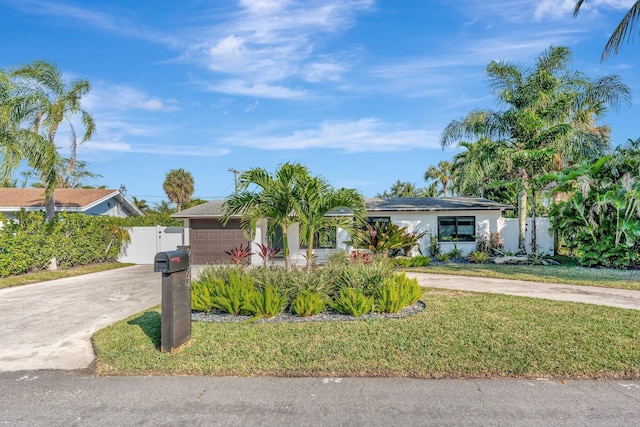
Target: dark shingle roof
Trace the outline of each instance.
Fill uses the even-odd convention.
[[[441,211],[464,210],[513,210],[513,207],[483,198],[456,197],[454,198],[373,198],[365,199],[366,208],[367,212],[416,211]],[[175,218],[212,217],[220,217],[222,214],[222,206],[225,200],[215,200],[184,210],[171,216]],[[342,215],[349,214],[349,210],[343,208],[331,211],[330,215]]]
[[[512,206],[507,205],[483,198],[465,197],[433,198],[434,197],[419,198],[402,198],[374,198],[366,199],[366,207],[368,212],[405,211],[439,211],[462,210],[513,210]]]

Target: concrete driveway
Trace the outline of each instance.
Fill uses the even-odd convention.
[[[93,362],[94,354],[90,339],[94,332],[119,320],[159,304],[161,300],[161,275],[153,272],[153,266],[146,265],[129,267],[0,290],[0,372],[48,369],[59,369],[70,370],[87,368]]]

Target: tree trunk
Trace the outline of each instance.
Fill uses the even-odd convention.
[[[518,253],[526,254],[526,227],[527,205],[528,177],[525,170],[521,169],[520,171],[520,175],[522,182],[522,187],[521,191],[519,195],[519,204],[518,208],[519,218],[519,230]]]
[[[533,254],[537,254],[537,236],[536,213],[536,192],[535,188],[532,188],[532,222],[531,245],[531,249]]]
[[[292,269],[289,249],[288,242],[288,238],[287,233],[286,226],[282,226],[282,233],[283,249],[285,264],[286,271],[291,271]]]
[[[308,243],[307,250],[306,271],[311,271],[313,263],[313,246],[314,238],[313,240],[313,235],[312,233]]]
[[[45,210],[46,214],[45,218],[47,223],[51,223],[53,220],[55,213],[55,190],[51,195],[46,201]]]

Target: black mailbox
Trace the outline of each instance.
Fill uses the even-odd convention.
[[[186,250],[180,249],[178,250],[161,252],[157,253],[154,259],[154,272],[169,273],[184,271],[189,269],[189,254]]]

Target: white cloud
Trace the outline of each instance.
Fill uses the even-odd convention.
[[[241,10],[221,24],[203,32],[206,36],[191,45],[183,56],[183,60],[200,62],[215,73],[226,76],[226,81],[221,84],[210,84],[209,89],[235,95],[254,96],[264,96],[283,98],[310,95],[308,90],[293,89],[282,83],[287,79],[298,79],[312,83],[335,82],[350,68],[349,64],[340,60],[337,53],[330,55],[321,53],[324,40],[329,34],[344,31],[353,25],[355,14],[371,7],[373,0],[314,0],[308,1],[244,0],[240,2]]]
[[[97,140],[81,147],[80,151],[87,153],[104,152],[142,153],[146,154],[197,157],[219,157],[227,154],[231,151],[226,148],[221,148],[202,146],[190,146],[186,145],[174,146],[166,146],[155,144],[145,144]]]
[[[387,123],[375,118],[367,118],[359,120],[343,122],[323,122],[315,127],[299,130],[295,130],[286,135],[275,135],[271,132],[239,133],[223,141],[230,144],[268,150],[335,149],[348,152],[366,152],[379,151],[383,152],[409,150],[415,148],[440,148],[439,141],[439,131],[434,131],[405,129],[400,125]]]
[[[114,85],[97,83],[92,89],[83,99],[83,103],[88,110],[98,109],[99,110],[141,110],[159,112],[167,112],[180,110],[177,100],[171,98],[166,99],[150,96],[138,89],[125,85]]]
[[[572,15],[576,2],[575,0],[541,0],[536,3],[534,15],[536,20],[542,20],[546,18],[561,19],[568,15]],[[580,10],[582,14],[589,13],[593,15],[598,15],[601,10],[606,9],[623,10],[628,9],[634,4],[635,0],[591,0],[583,3]]]
[[[303,89],[294,89],[276,85],[271,85],[263,83],[254,83],[242,80],[226,80],[217,84],[213,84],[206,86],[209,91],[219,92],[232,95],[239,95],[263,98],[284,99],[290,99],[301,98],[307,95],[307,91]]]

